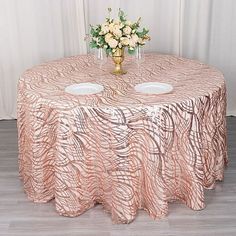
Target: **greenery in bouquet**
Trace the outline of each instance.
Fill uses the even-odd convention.
[[[120,49],[126,47],[128,48],[128,52],[131,54],[135,52],[135,48],[139,45],[145,45],[146,41],[150,39],[148,32],[150,31],[145,28],[140,29],[140,25],[141,17],[136,22],[132,22],[126,19],[125,13],[119,8],[118,19],[113,19],[110,17],[111,9],[112,8],[108,8],[109,15],[106,19],[105,23],[96,25],[91,27],[90,35],[91,37],[90,48],[104,48],[107,54],[111,54],[115,52],[118,48]]]

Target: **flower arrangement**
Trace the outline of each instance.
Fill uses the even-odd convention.
[[[90,32],[92,39],[90,43],[90,48],[101,48],[105,49],[106,53],[111,55],[115,53],[119,49],[128,48],[129,55],[135,53],[135,48],[140,45],[145,45],[146,41],[150,39],[148,32],[150,31],[145,28],[140,29],[140,25],[141,17],[136,22],[132,22],[126,19],[125,14],[120,8],[118,14],[118,19],[113,19],[110,17],[111,9],[112,8],[108,8],[109,15],[106,19],[105,23],[92,26]]]

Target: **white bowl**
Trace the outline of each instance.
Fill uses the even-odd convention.
[[[173,86],[169,84],[165,83],[153,82],[144,82],[146,83],[142,83],[135,86],[134,88],[136,92],[148,94],[163,94],[171,92],[173,90]]]
[[[81,83],[77,84],[73,84],[65,88],[65,92],[75,95],[88,95],[95,94],[99,93],[104,90],[104,87],[102,85],[94,83]]]

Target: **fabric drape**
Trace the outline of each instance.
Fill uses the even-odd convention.
[[[223,180],[224,167],[228,161],[226,139],[225,94],[225,83],[222,73],[209,66],[198,62],[173,56],[150,53],[146,55],[146,59],[139,71],[130,57],[126,57],[126,69],[130,72],[117,80],[110,76],[113,66],[110,62],[101,69],[92,60],[92,55],[84,55],[61,59],[26,71],[20,78],[18,93],[19,170],[27,197],[34,202],[47,202],[55,197],[55,206],[60,215],[73,217],[81,214],[100,202],[106,211],[110,212],[113,222],[126,223],[133,221],[139,209],[145,209],[153,219],[161,218],[168,213],[168,202],[178,200],[195,210],[204,209],[204,189],[214,189],[217,180]],[[152,94],[146,95],[134,90],[137,80],[141,83],[156,80],[174,85],[174,91],[158,96]],[[105,88],[100,93],[83,96],[76,96],[64,92],[64,88],[74,83],[86,83],[88,82],[98,83]]]

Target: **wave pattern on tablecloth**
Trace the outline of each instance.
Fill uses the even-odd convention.
[[[23,181],[25,190],[29,198],[36,202],[46,202],[55,198],[56,208],[59,213],[66,216],[76,216],[81,214],[97,203],[102,203],[105,209],[111,213],[113,221],[127,223],[134,219],[138,209],[144,209],[154,218],[160,218],[166,215],[168,211],[168,202],[179,200],[194,210],[204,209],[204,188],[213,189],[216,180],[222,180],[224,167],[227,162],[226,129],[225,117],[226,107],[226,92],[224,80],[222,74],[214,68],[195,61],[166,55],[148,54],[145,61],[138,71],[131,59],[127,57],[125,65],[128,74],[117,78],[108,72],[113,69],[111,63],[100,69],[93,64],[91,56],[77,56],[43,64],[26,71],[20,78],[18,86],[18,106],[19,160],[20,175]],[[135,92],[134,87],[137,83],[155,81],[173,84],[174,89],[172,93],[161,95],[146,95]],[[81,82],[93,82],[101,84],[106,88],[100,94],[85,96],[75,96],[64,92],[65,87],[71,84]]]

